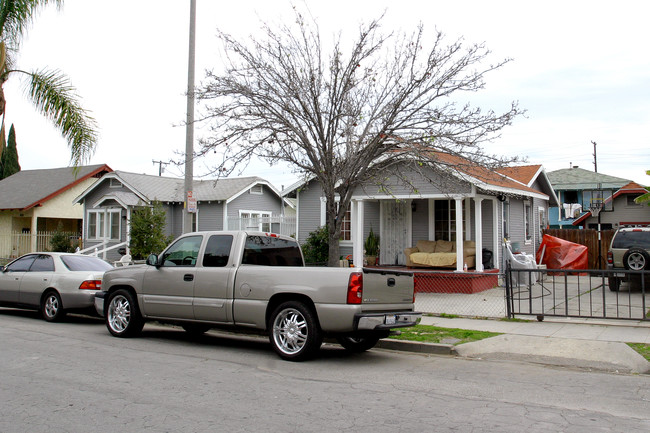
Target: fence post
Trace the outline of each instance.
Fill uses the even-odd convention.
[[[513,309],[511,304],[512,300],[512,291],[510,278],[511,272],[511,267],[509,261],[506,261],[505,285],[506,307],[506,313],[508,318],[512,318],[514,317],[513,313]]]

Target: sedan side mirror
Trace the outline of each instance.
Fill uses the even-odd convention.
[[[158,257],[156,254],[152,254],[147,257],[146,264],[152,266],[159,266],[158,261]]]

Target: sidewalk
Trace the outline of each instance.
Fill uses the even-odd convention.
[[[403,344],[393,340],[382,340],[380,347],[426,353],[449,354],[469,358],[492,359],[505,359],[559,366],[627,373],[650,373],[650,362],[627,345],[628,342],[650,344],[650,322],[610,322],[587,321],[579,319],[557,319],[541,322],[517,322],[494,320],[483,320],[424,316],[420,324],[449,328],[489,331],[504,334],[499,336],[455,346],[447,345],[436,345],[408,342]]]

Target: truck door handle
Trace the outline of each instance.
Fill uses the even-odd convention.
[[[387,282],[388,287],[394,287],[395,285],[395,279],[393,278],[389,278],[388,277]]]
[[[194,275],[192,274],[185,274],[183,279],[185,280],[183,281],[193,281],[194,277]]]

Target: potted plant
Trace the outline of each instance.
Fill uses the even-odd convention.
[[[365,256],[365,260],[368,265],[375,265],[377,261],[377,257],[379,252],[379,243],[380,241],[379,236],[375,235],[371,227],[371,229],[366,239],[364,244]]]

